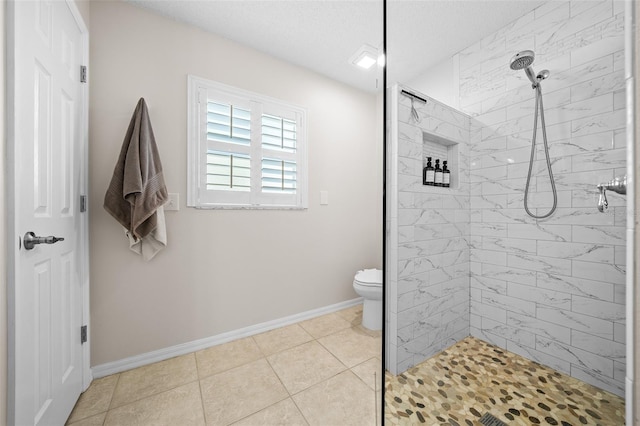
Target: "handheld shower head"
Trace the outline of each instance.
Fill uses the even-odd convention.
[[[517,53],[511,58],[510,65],[510,69],[515,70],[525,69],[528,67],[534,62],[535,54],[532,50],[526,50]]]
[[[531,82],[534,88],[538,85],[541,80],[545,79],[549,76],[549,72],[546,69],[536,76],[536,75],[531,66],[534,61],[535,53],[531,50],[525,50],[515,54],[510,61],[510,68],[513,70],[519,70],[524,69],[525,73]]]

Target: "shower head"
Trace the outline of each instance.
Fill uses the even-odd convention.
[[[535,55],[534,51],[528,50],[523,51],[519,52],[511,58],[510,65],[511,70],[519,70],[524,69],[525,73],[531,82],[534,88],[537,87],[540,81],[547,78],[549,74],[548,70],[545,70],[536,76],[536,75],[531,66],[534,61]]]
[[[519,70],[528,68],[534,62],[535,54],[533,51],[529,50],[519,52],[511,58],[510,65],[511,70]]]

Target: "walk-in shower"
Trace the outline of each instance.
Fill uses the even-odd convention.
[[[536,90],[534,121],[533,132],[531,146],[531,153],[527,178],[525,186],[524,203],[524,208],[528,215],[536,219],[543,219],[552,215],[556,209],[557,205],[557,193],[550,160],[545,121],[541,87],[541,81],[549,77],[550,74],[548,70],[544,70],[536,75],[531,66],[535,58],[535,53],[531,50],[525,50],[517,53],[511,58],[510,67],[513,70],[519,70],[524,69],[525,73],[532,84],[532,88]],[[547,168],[553,194],[553,204],[549,212],[543,215],[535,215],[529,210],[528,203],[528,196],[530,185],[533,166],[535,156],[538,116],[540,116]]]

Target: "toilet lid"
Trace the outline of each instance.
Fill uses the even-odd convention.
[[[382,285],[382,271],[377,269],[367,269],[358,271],[354,279],[361,284],[366,285],[372,286],[377,285]]]

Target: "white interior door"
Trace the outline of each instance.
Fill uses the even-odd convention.
[[[9,31],[9,111],[8,166],[11,185],[9,192],[9,251],[10,258],[9,289],[10,338],[9,345],[9,423],[19,425],[63,425],[83,389],[83,349],[81,341],[86,265],[86,235],[83,215],[80,211],[80,195],[87,179],[83,169],[86,140],[86,84],[81,82],[81,66],[85,58],[87,32],[74,3],[61,0],[45,1],[18,0],[8,3]],[[64,240],[44,240],[30,248],[25,236],[28,231],[39,237],[56,236]]]

